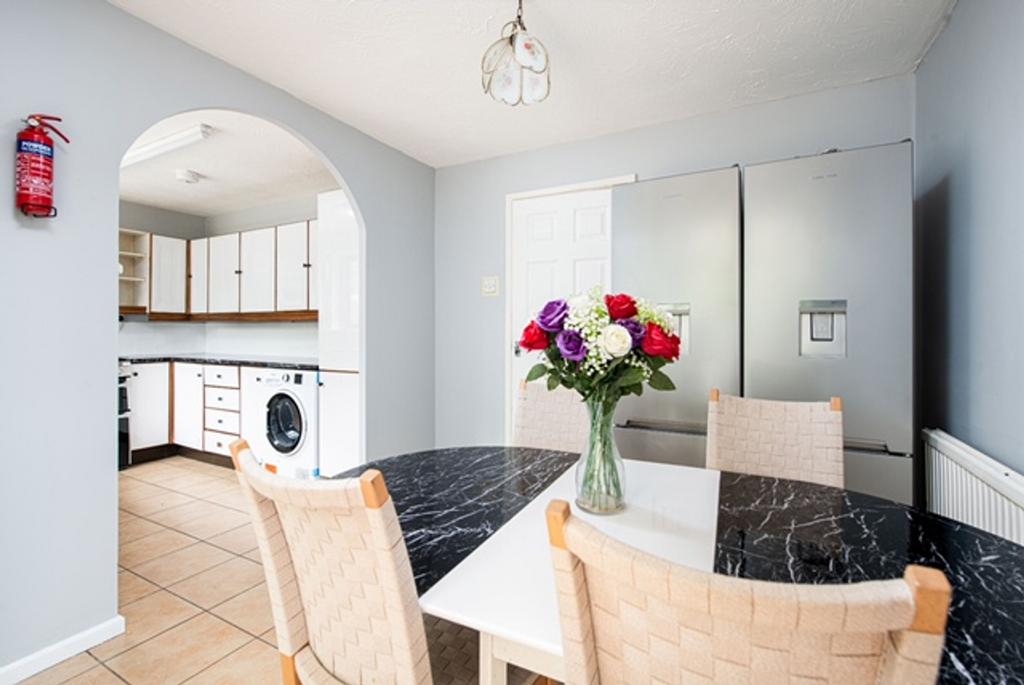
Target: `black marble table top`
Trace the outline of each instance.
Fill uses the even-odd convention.
[[[137,364],[167,362],[175,362],[214,365],[244,366],[264,368],[275,368],[293,370],[317,371],[320,367],[316,358],[271,356],[263,355],[234,355],[215,353],[185,353],[183,354],[149,354],[123,355],[119,356],[119,362]]]
[[[944,570],[954,589],[940,683],[1024,683],[1024,547],[966,525],[904,505],[858,493],[802,482],[726,473],[720,479],[715,572],[739,577],[797,583],[844,583],[901,577],[907,564],[922,564]],[[382,470],[402,525],[418,591],[424,593],[578,460],[576,454],[523,448],[467,447],[413,453],[372,462],[341,475],[356,475],[369,467]]]

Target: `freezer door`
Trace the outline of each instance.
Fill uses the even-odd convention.
[[[890,452],[913,452],[912,179],[911,143],[903,143],[751,166],[744,170],[744,266],[745,270],[744,393],[750,397],[786,400],[823,400],[835,395],[843,398],[845,436],[884,443]]]
[[[682,351],[680,359],[664,368],[675,384],[676,391],[660,392],[645,388],[644,396],[623,398],[616,416],[617,425],[657,426],[656,432],[642,430],[637,438],[618,441],[625,458],[644,458],[644,435],[654,435],[659,443],[677,426],[685,435],[701,434],[706,423],[708,391],[715,386],[730,394],[740,392],[740,179],[737,167],[616,186],[612,196],[612,291],[626,292],[669,307],[681,327]],[[682,442],[694,442],[683,436]]]

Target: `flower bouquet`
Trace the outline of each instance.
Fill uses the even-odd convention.
[[[624,467],[613,439],[612,422],[617,402],[625,395],[642,395],[645,383],[655,390],[674,390],[674,383],[661,369],[679,356],[680,342],[666,313],[645,301],[623,294],[601,296],[600,290],[596,288],[588,294],[549,302],[526,327],[519,342],[520,349],[544,352],[544,360],[531,368],[526,378],[528,382],[546,378],[547,388],[552,391],[560,386],[577,391],[587,406],[590,418],[589,440],[576,470],[577,505],[591,513],[612,513],[624,507]]]

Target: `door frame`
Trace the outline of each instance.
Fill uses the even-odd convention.
[[[513,205],[515,201],[592,190],[612,189],[614,186],[637,182],[638,175],[634,172],[629,174],[564,185],[506,194],[505,209],[505,251],[504,316],[505,320],[504,333],[504,440],[507,445],[512,445],[514,404],[512,392],[516,382],[513,377],[513,354],[511,342],[514,338],[515,324],[512,320],[513,264],[512,238],[513,224]],[[609,233],[612,229],[609,216]]]

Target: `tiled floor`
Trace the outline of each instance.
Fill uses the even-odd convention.
[[[66,683],[76,685],[138,684],[253,685],[280,683],[279,658],[275,648],[272,618],[255,540],[233,471],[179,456],[130,468],[120,474],[119,606],[127,624],[126,633],[72,658],[24,682],[32,685]]]

